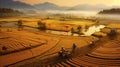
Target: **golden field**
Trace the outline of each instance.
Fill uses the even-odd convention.
[[[107,36],[107,35],[110,31],[110,28],[116,28],[117,30],[118,36],[119,36],[120,30],[120,24],[112,22],[113,23],[107,23],[100,21],[100,23],[98,24],[95,23],[97,22],[93,22],[88,20],[77,20],[71,19],[73,20],[67,20],[63,21],[58,19],[45,19],[41,20],[41,19],[37,17],[38,18],[28,17],[30,18],[20,17],[18,17],[14,18],[0,18],[0,22],[17,23],[18,20],[23,20],[23,25],[35,28],[39,27],[38,26],[37,22],[40,21],[41,21],[46,24],[47,29],[60,31],[71,31],[72,26],[75,30],[76,30],[78,26],[81,26],[83,30],[87,25],[89,27],[93,25],[97,25],[105,24],[107,26],[99,32],[96,32],[93,34],[98,35],[104,35],[101,38],[93,36],[76,36],[60,35],[48,33],[44,31],[35,31],[24,29],[18,30],[18,28],[14,28],[0,27],[0,67],[8,66],[13,67],[19,67],[17,66],[25,67],[31,65],[34,65],[30,67],[37,67],[35,65],[39,65],[37,66],[43,65],[39,62],[46,60],[44,59],[50,60],[49,58],[54,59],[54,57],[58,56],[57,54],[61,49],[62,45],[63,46],[68,49],[71,49],[74,42],[80,50],[81,51],[77,51],[78,53],[76,56],[78,57],[71,57],[74,59],[68,59],[61,62],[57,62],[57,60],[55,64],[48,64],[48,66],[56,65],[60,66],[61,65],[66,66],[70,66],[67,64],[71,64],[71,66],[81,66],[79,65],[82,64],[84,66],[94,66],[93,61],[92,61],[89,63],[83,62],[82,60],[87,60],[89,61],[93,59],[96,63],[95,62],[95,66],[101,66],[103,60],[103,65],[104,63],[106,67],[107,65],[107,63],[112,63],[113,61],[110,60],[110,61],[102,59],[88,57],[84,56],[87,52],[92,51],[90,47],[88,47],[92,41],[97,42],[96,44],[98,45],[102,45],[100,48],[94,48],[97,50],[93,50],[93,53],[87,53],[93,56],[99,55],[100,55],[100,58],[102,57],[101,56],[106,59],[106,57],[104,57],[109,55],[107,54],[100,53],[101,49],[105,50],[106,53],[109,52],[107,49],[111,49],[111,51],[115,52],[119,49],[115,48],[111,48],[113,47],[108,48],[108,44],[115,44],[118,48],[120,47],[116,44],[119,43],[119,37],[117,38],[114,40],[109,40]],[[119,62],[118,62],[115,60],[114,64],[113,64],[114,66],[115,62],[118,63],[118,64],[115,65],[119,65]],[[119,55],[119,51],[118,54],[114,54],[117,55],[112,57],[120,56]],[[100,63],[96,61],[101,60],[101,63]],[[105,44],[107,45],[104,46],[104,43]],[[114,47],[114,45],[110,45],[112,46]],[[81,55],[79,56],[77,56],[79,54]],[[108,54],[111,55],[111,54],[112,53]],[[99,51],[98,53],[96,52]],[[81,60],[79,59],[83,59]],[[51,63],[50,61],[49,63]],[[106,61],[106,65],[105,63]],[[79,64],[77,63],[81,63]],[[112,42],[109,42],[110,41]],[[37,63],[39,64],[36,64]]]

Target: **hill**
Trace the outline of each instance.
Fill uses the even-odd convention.
[[[60,10],[64,8],[58,6],[52,3],[46,2],[45,3],[39,4],[34,5],[35,8],[39,10]]]
[[[94,11],[98,10],[96,11],[101,10],[105,9],[110,8],[110,7],[103,4],[90,5],[88,4],[81,4],[74,6],[69,9],[70,10],[91,10],[93,11],[96,10]]]
[[[23,14],[24,13],[17,11],[19,10],[14,10],[10,8],[0,8],[0,17],[6,17],[19,16]]]
[[[120,14],[120,8],[111,8],[113,9],[108,9],[100,11],[98,14]]]
[[[92,5],[86,4],[79,4],[75,6],[71,7],[59,6],[53,3],[47,2],[37,4],[33,5],[31,5],[21,2],[17,0],[18,1],[12,0],[0,0],[0,8],[7,8],[5,7],[10,8],[11,8],[23,11],[25,11],[29,10],[27,11],[32,10],[36,10],[40,11],[49,10],[101,10],[111,8],[103,4]],[[116,7],[115,5],[114,7]]]
[[[0,8],[8,8],[21,9],[33,9],[34,7],[28,4],[17,1],[11,0],[0,0]]]

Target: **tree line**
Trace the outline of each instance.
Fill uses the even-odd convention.
[[[23,13],[17,10],[16,10],[9,8],[0,8],[0,17],[8,17],[19,16],[23,14]]]

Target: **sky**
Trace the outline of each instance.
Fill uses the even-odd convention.
[[[60,6],[74,6],[80,4],[91,4],[89,5],[103,4],[109,6],[115,5],[119,5],[120,4],[120,0],[17,0],[31,5],[32,5],[40,3],[49,2],[53,3]]]

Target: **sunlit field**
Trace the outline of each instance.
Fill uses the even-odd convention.
[[[0,18],[0,61],[0,67],[8,66],[9,67],[31,67],[42,66],[40,67],[49,66],[62,66],[64,67],[73,66],[77,67],[82,66],[84,67],[89,66],[95,67],[93,66],[107,66],[112,65],[116,66],[117,64],[119,67],[120,63],[118,62],[120,62],[119,58],[120,54],[119,49],[120,49],[119,44],[118,46],[119,42],[120,26],[119,21],[113,21],[97,19],[91,18],[93,19],[78,18],[74,17],[70,18],[65,18],[61,20],[61,18],[60,17],[48,16],[53,18],[40,17],[33,16],[27,17],[29,16],[25,17],[20,17],[4,18]],[[64,57],[59,56],[58,52],[59,53],[61,50],[63,46],[70,54],[66,56],[66,52]],[[115,29],[116,33],[114,37],[109,36],[111,29]],[[73,52],[72,54],[72,49],[74,43],[77,47],[74,54]],[[45,25],[45,28],[39,28],[42,24]],[[18,22],[22,22],[21,26]],[[117,58],[118,60],[115,59]]]

